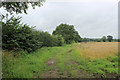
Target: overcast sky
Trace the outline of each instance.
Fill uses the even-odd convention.
[[[46,0],[42,7],[36,7],[36,9],[29,8],[27,16],[26,14],[22,14],[18,15],[23,17],[22,23],[23,22],[32,26],[37,26],[36,29],[37,29],[49,32],[50,33],[52,33],[53,29],[54,31],[56,27],[57,26],[62,23],[70,24],[74,25],[75,28],[79,33],[81,37],[94,38],[100,38],[103,36],[111,35],[115,38],[119,37],[118,36],[118,1],[120,0]]]

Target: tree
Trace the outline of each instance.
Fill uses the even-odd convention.
[[[42,42],[40,42],[40,40],[38,38],[38,32],[32,28],[34,28],[35,27],[31,27],[28,25],[24,24],[24,25],[19,22],[21,22],[21,18],[17,17],[19,18],[16,18],[13,16],[5,22],[2,22],[3,27],[2,30],[2,48],[4,49],[11,50],[18,49],[16,50],[23,49],[29,52],[30,52],[34,51],[42,46]]]
[[[42,43],[43,41],[43,46],[50,47],[54,46],[51,44],[53,44],[52,41],[53,40],[51,35],[47,32],[40,32],[39,39]]]
[[[77,31],[75,31],[74,40],[76,42],[81,42],[82,38],[80,36]]]
[[[58,39],[56,35],[52,35],[52,46],[58,46]]]
[[[27,10],[28,10],[30,3],[34,10],[35,8],[35,6],[39,6],[40,7],[45,0],[41,0],[38,2],[6,2],[8,1],[4,2],[1,2],[0,4],[0,8],[2,8],[11,14],[13,14],[14,11],[16,14],[24,12],[26,14],[27,14]],[[13,32],[17,33],[15,32],[19,30],[17,28],[19,24],[18,22],[18,25],[15,24],[8,21],[12,21],[12,20],[7,21],[9,22],[7,23],[2,22],[2,21],[4,18],[6,16],[1,13],[0,15],[1,19],[0,24],[1,25],[3,26],[0,26],[0,31],[1,33],[2,27],[4,27],[3,30],[4,28],[3,33],[5,33],[3,40],[4,39],[7,37],[8,37],[7,41],[11,43],[10,44],[8,43],[3,42],[3,44],[4,46],[2,47],[13,48],[17,46],[20,46],[18,45],[16,40],[12,40],[10,41],[8,40],[9,38],[12,39],[11,37],[11,33],[15,33]],[[0,41],[1,43],[1,36],[2,36],[0,33]],[[9,45],[13,46],[14,47],[9,47],[7,46]],[[31,51],[30,47],[29,49],[28,47],[29,51]],[[33,51],[35,48],[36,47],[33,47]],[[8,29],[7,28],[7,27],[11,29],[10,30]],[[16,38],[18,36],[16,33]],[[8,33],[5,31],[8,30]],[[12,18],[11,18],[11,19],[15,20]],[[15,36],[15,34],[12,35]],[[39,45],[39,43],[36,44]],[[19,19],[14,19],[17,20]],[[15,22],[14,20],[13,22]],[[26,25],[25,27],[27,27]],[[6,46],[4,45],[8,45]],[[38,46],[37,48],[39,48]]]
[[[30,5],[30,3],[34,10],[35,8],[35,6],[39,6],[40,7],[41,6],[44,1],[45,3],[45,0],[41,0],[38,2],[2,2],[2,5],[0,5],[0,9],[2,7],[8,12],[12,14],[14,12],[18,14],[18,13],[22,13],[23,12],[27,14],[27,11],[29,6],[27,5]]]
[[[109,35],[108,34],[107,39],[110,43],[113,39],[113,37]]]
[[[67,44],[69,44],[73,42],[73,41],[77,42],[80,41],[81,38],[76,30],[75,30],[73,25],[61,24],[60,25],[56,27],[56,28],[53,32],[52,34],[55,35],[60,35],[64,38],[64,42]]]
[[[120,39],[118,39],[118,42],[120,42]]]
[[[106,40],[106,36],[103,36],[101,40],[104,42],[106,42],[107,38]]]
[[[57,45],[58,44],[57,46],[62,46],[64,42],[64,41],[61,35],[58,35],[57,37],[58,41]]]

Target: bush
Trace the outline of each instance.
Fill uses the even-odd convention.
[[[43,46],[49,47],[56,46],[62,46],[63,42],[63,38],[60,36],[53,36],[48,33],[49,32],[38,31],[34,29],[36,27],[30,27],[29,25],[25,24],[20,24],[21,20],[21,17],[15,18],[13,15],[10,19],[5,22],[2,22],[2,34],[3,32],[2,37],[2,45],[3,49],[11,50],[15,50],[16,48],[16,50],[23,49],[30,53],[31,52],[36,50],[37,49],[42,47]]]
[[[19,18],[15,18],[13,15],[8,21],[7,19],[6,23],[4,22],[2,22],[2,40],[3,46],[2,44],[3,49],[13,50],[17,48],[17,49],[21,49],[21,48],[28,51],[29,52],[31,52],[41,47],[42,46],[42,42],[39,42],[38,38],[37,40],[37,31],[33,29],[33,27],[30,28],[28,25],[24,24],[25,25],[21,24],[20,25],[21,19],[22,18],[17,17]]]

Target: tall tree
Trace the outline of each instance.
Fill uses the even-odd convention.
[[[106,36],[103,36],[101,40],[104,42],[106,42],[107,38],[106,40]]]
[[[108,35],[107,38],[107,39],[110,43],[113,39],[113,36]]]
[[[69,44],[73,42],[73,41],[78,42],[81,38],[76,30],[75,30],[73,25],[61,24],[60,25],[56,27],[56,28],[53,32],[52,34],[55,35],[62,35],[62,36],[64,39],[65,43]]]

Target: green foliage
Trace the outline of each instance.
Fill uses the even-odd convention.
[[[2,24],[3,28],[2,26],[2,33],[3,49],[6,49],[11,50],[17,48],[17,49],[21,48],[28,51],[29,52],[30,52],[34,51],[42,46],[42,45],[41,41],[40,43],[36,36],[37,35],[37,31],[34,30],[32,26],[31,29],[28,25],[24,24],[25,25],[21,24],[20,25],[21,19],[21,17],[16,18],[13,16],[8,20],[5,22],[7,23],[3,22]]]
[[[100,42],[102,40],[95,38],[82,38],[81,42]]]
[[[107,37],[105,36],[104,36],[101,38],[82,38],[81,42],[109,42],[107,41],[112,42],[110,41],[115,42],[119,42],[120,40],[118,39],[113,39],[113,36],[108,35]]]
[[[38,2],[2,2],[2,6],[1,4],[0,7],[2,7],[8,12],[12,14],[14,12],[18,14],[18,13],[22,13],[23,12],[27,14],[27,10],[28,10],[30,4],[33,8],[34,10],[36,5],[37,6],[40,7],[41,6],[44,1],[45,3],[45,0],[41,0]]]
[[[58,43],[57,41],[58,46],[62,46],[64,44],[64,40],[62,36],[61,35],[57,35],[57,37]]]
[[[57,36],[53,35],[52,36],[52,46],[58,46],[58,40]]]
[[[52,36],[47,32],[39,32],[39,36],[38,36],[41,42],[43,42],[43,45],[41,46],[48,46],[46,47],[52,46]]]
[[[61,36],[50,35],[48,32],[39,32],[39,36],[38,36],[40,41],[44,43],[43,44],[42,46],[50,47],[57,46],[62,46],[63,45],[63,41],[61,40],[63,40]]]
[[[106,42],[107,38],[106,40],[106,36],[103,36],[101,40],[104,42]]]
[[[58,36],[58,46],[62,46],[62,37],[60,36]]]
[[[2,22],[0,20],[0,50],[1,52],[2,44]]]
[[[120,42],[120,39],[118,39],[118,42]]]
[[[76,33],[77,33],[74,37],[74,41],[77,42],[81,42],[81,38],[82,39],[79,35],[77,31]]]
[[[107,39],[110,43],[113,39],[113,37],[109,35],[108,34]]]
[[[73,25],[61,24],[58,26],[57,26],[55,31],[53,31],[53,35],[60,35],[64,38],[64,42],[67,44],[71,44],[73,41],[78,42],[80,42],[81,38],[78,33],[77,30],[76,32]]]
[[[2,43],[3,49],[13,50],[15,49],[19,49],[17,50],[22,49],[27,50],[29,52],[35,51],[37,49],[41,48],[43,46],[49,47],[56,46],[62,46],[63,44],[63,39],[60,35],[54,36],[55,35],[50,35],[48,32],[38,31],[33,28],[35,27],[30,27],[29,25],[25,24],[21,24],[21,17],[16,18],[13,16],[9,19],[5,21],[7,22],[2,22],[3,29],[2,30],[3,34],[2,35],[3,38],[2,39],[3,42]]]

